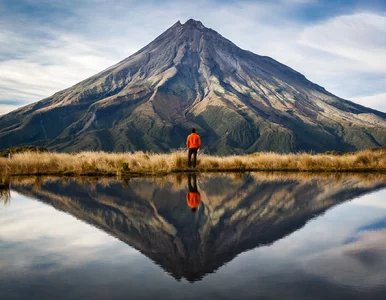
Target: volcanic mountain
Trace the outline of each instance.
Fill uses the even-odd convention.
[[[271,58],[243,50],[213,30],[205,27],[199,21],[189,20],[183,25],[179,21],[141,50],[108,69],[50,97],[0,117],[0,149],[27,144],[39,145],[58,151],[102,150],[109,151],[147,150],[162,152],[183,146],[190,127],[196,127],[202,138],[203,148],[212,153],[224,154],[231,153],[247,153],[270,150],[279,152],[308,151],[322,152],[328,150],[346,151],[386,145],[386,114],[337,97],[307,79],[301,74]]]

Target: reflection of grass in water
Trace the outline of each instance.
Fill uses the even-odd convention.
[[[10,195],[10,191],[9,184],[1,184],[0,182],[0,202],[3,202],[3,206],[8,206],[10,202],[11,197]]]
[[[197,182],[199,186],[216,179],[226,179],[229,184],[240,184],[249,177],[253,177],[257,181],[270,183],[275,182],[280,182],[295,181],[301,183],[306,183],[312,180],[322,183],[333,180],[337,183],[350,181],[352,182],[356,181],[360,182],[362,187],[374,185],[375,181],[381,184],[386,184],[386,173],[351,173],[347,172],[343,173],[335,172],[330,173],[326,172],[321,173],[314,172],[227,172],[205,172],[201,173],[197,173]],[[122,178],[114,177],[83,176],[73,177],[47,176],[16,176],[10,178],[12,185],[23,186],[28,186],[35,190],[39,190],[41,185],[60,182],[61,186],[65,187],[69,185],[73,182],[80,184],[88,184],[95,187],[96,185],[107,187],[113,184],[121,183],[123,187],[127,187],[131,181],[153,181],[161,187],[170,186],[173,191],[187,190],[188,173],[178,173],[176,174],[165,174],[149,177],[149,176],[133,178],[123,177]]]

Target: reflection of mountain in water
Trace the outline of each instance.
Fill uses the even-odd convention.
[[[174,188],[173,178],[161,184],[148,179],[133,179],[125,187],[116,181],[107,185],[99,183],[80,183],[74,180],[42,182],[38,189],[31,184],[13,184],[12,188],[18,192],[49,204],[105,231],[140,251],[162,267],[176,279],[185,278],[191,281],[199,280],[205,275],[214,271],[243,251],[274,242],[302,227],[307,221],[336,204],[386,186],[385,180],[364,181],[356,177],[344,177],[338,181],[335,177],[312,178],[308,180],[295,178],[283,180],[278,177],[262,178],[257,175],[247,175],[243,179],[235,180],[228,176],[204,177],[198,179],[198,186],[201,197],[201,203],[197,211],[193,213],[188,206],[186,200],[187,187],[182,189]]]

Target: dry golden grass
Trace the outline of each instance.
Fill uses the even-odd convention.
[[[0,183],[10,176],[15,175],[48,175],[93,176],[97,175],[120,176],[153,175],[177,172],[190,171],[186,166],[187,156],[186,151],[177,151],[169,154],[151,154],[142,152],[128,153],[84,152],[75,154],[57,153],[39,153],[27,152],[14,155],[11,160],[0,158]],[[316,155],[308,154],[295,154],[257,153],[250,155],[216,156],[200,155],[198,159],[198,167],[194,170],[203,172],[214,171],[291,171],[314,172],[356,172],[361,171],[386,172],[386,152],[383,148],[378,150],[367,150],[343,155],[321,154]]]

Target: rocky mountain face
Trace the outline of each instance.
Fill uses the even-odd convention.
[[[0,117],[0,149],[27,144],[44,146],[57,151],[103,150],[108,151],[148,150],[162,152],[183,146],[190,127],[195,127],[202,137],[203,147],[207,152],[222,154],[267,151],[289,152],[294,151],[311,151],[320,152],[328,150],[348,151],[386,145],[386,114],[334,96],[323,88],[309,81],[301,74],[269,57],[261,56],[241,49],[215,31],[205,27],[198,21],[190,20],[183,24],[178,22],[141,50],[106,70],[52,96]]]
[[[198,178],[198,190],[201,195],[201,202],[196,212],[192,212],[187,203],[186,198],[188,182],[186,178],[181,179],[183,186],[177,187],[174,178],[157,182],[147,179],[132,179],[124,185],[118,182],[105,183],[79,182],[75,179],[37,182],[13,182],[10,187],[17,192],[48,204],[104,231],[133,247],[148,257],[177,279],[184,278],[191,281],[199,280],[209,273],[213,272],[242,252],[264,245],[270,244],[304,226],[306,222],[335,205],[386,186],[385,178],[369,181],[353,176],[344,176],[339,179],[332,176],[308,178],[275,175],[265,176],[254,174],[236,178],[224,175]]]

